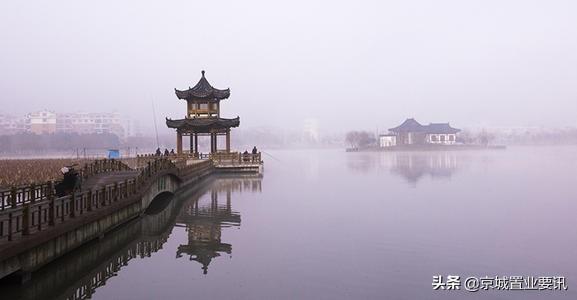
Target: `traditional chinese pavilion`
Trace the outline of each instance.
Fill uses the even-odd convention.
[[[186,90],[179,90],[175,89],[175,93],[179,100],[187,100],[187,113],[184,119],[173,120],[166,118],[167,127],[176,129],[177,137],[177,154],[183,154],[183,145],[182,140],[183,136],[189,136],[190,140],[190,153],[198,155],[198,136],[210,136],[211,144],[210,150],[212,154],[218,151],[217,136],[226,135],[226,146],[225,151],[230,153],[230,132],[231,128],[239,126],[240,122],[239,117],[228,119],[220,117],[220,101],[229,98],[230,94],[230,89],[223,90],[215,88],[209,83],[205,77],[205,72],[203,69],[201,78],[195,86]]]

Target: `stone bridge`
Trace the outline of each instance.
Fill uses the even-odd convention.
[[[55,197],[53,184],[24,187],[7,191],[0,191],[0,278],[10,276],[17,280],[25,281],[30,278],[31,273],[55,259],[92,240],[103,237],[105,233],[141,215],[154,203],[155,199],[198,181],[211,174],[215,169],[212,160],[172,160],[160,158],[148,161],[144,167],[136,170],[130,169],[116,161],[98,162],[84,170],[83,175],[86,179],[80,190],[63,197]]]

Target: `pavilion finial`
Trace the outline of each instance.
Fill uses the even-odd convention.
[[[205,75],[205,70],[203,70],[201,72],[203,78]]]

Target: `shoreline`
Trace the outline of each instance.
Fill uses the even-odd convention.
[[[454,151],[477,150],[506,150],[508,146],[502,145],[436,145],[405,145],[403,146],[377,147],[351,148],[346,148],[345,152],[399,152],[422,151]]]

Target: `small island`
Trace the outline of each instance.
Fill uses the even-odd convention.
[[[487,142],[478,144],[465,143],[458,140],[458,134],[461,130],[453,127],[448,123],[430,123],[426,125],[421,124],[413,118],[408,118],[403,123],[398,126],[388,129],[388,133],[378,135],[377,139],[369,137],[368,133],[360,132],[354,132],[347,134],[346,140],[352,146],[346,150],[349,152],[364,151],[395,151],[418,150],[466,150],[489,149],[505,149],[505,146],[497,145],[489,145]]]

